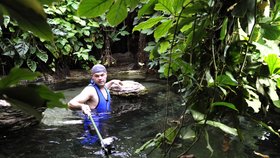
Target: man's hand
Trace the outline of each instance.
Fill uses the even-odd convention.
[[[82,104],[81,109],[83,112],[85,114],[89,116],[91,115],[91,110],[89,106],[85,104]]]

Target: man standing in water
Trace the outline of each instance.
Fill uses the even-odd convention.
[[[91,125],[91,121],[89,120],[88,116],[92,115],[96,124],[99,130],[100,129],[101,129],[100,125],[100,121],[108,119],[108,115],[111,111],[110,102],[111,97],[108,89],[114,84],[116,84],[113,86],[117,86],[121,87],[122,84],[120,80],[112,80],[106,83],[107,79],[107,72],[106,68],[102,65],[98,64],[93,66],[91,70],[92,76],[91,80],[89,85],[83,89],[80,93],[68,102],[68,108],[72,110],[82,110],[82,111],[85,115],[84,120],[85,138],[83,143],[86,144],[94,144],[97,139],[97,135],[93,136],[91,133],[92,130],[90,126]]]

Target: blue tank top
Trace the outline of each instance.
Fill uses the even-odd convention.
[[[111,111],[110,102],[111,99],[110,94],[107,88],[105,87],[104,87],[106,91],[107,95],[107,99],[105,99],[105,98],[97,84],[95,84],[91,79],[90,85],[94,87],[96,90],[99,100],[98,105],[97,103],[96,109],[95,109],[97,113],[102,113],[109,112]]]

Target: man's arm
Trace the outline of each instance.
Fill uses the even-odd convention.
[[[87,86],[83,91],[68,102],[68,108],[72,110],[82,110],[84,114],[88,114],[87,115],[91,114],[91,110],[89,106],[90,105],[85,104],[90,98],[91,97],[91,93],[89,88]]]

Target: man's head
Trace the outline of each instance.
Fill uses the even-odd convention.
[[[92,80],[99,86],[104,86],[106,82],[107,78],[107,71],[105,67],[106,66],[104,66],[100,64],[97,64],[93,66],[91,70],[92,74]]]
[[[93,66],[91,70],[92,74],[103,72],[103,73],[107,73],[105,66],[104,66],[100,64],[97,64]]]

